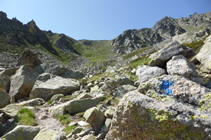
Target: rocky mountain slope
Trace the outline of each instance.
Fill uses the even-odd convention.
[[[113,40],[104,40],[100,41],[88,40],[76,40],[63,34],[57,34],[50,31],[41,31],[33,20],[25,25],[15,18],[11,19],[8,19],[6,13],[0,11],[0,52],[4,57],[6,53],[15,54],[7,57],[7,60],[2,57],[2,65],[15,65],[15,59],[17,62],[17,54],[19,57],[25,48],[31,49],[40,56],[43,61],[56,63],[58,61],[73,70],[77,70],[84,73],[94,73],[94,71],[103,71],[108,64],[114,64],[124,65],[129,62],[150,52],[154,52],[172,42],[173,41],[177,41],[180,43],[190,43],[194,41],[198,41],[210,34],[211,22],[210,24],[211,12],[199,15],[196,13],[187,18],[174,19],[170,17],[165,17],[159,21],[151,28],[145,28],[137,30],[127,30]],[[78,63],[82,63],[79,67]],[[10,62],[12,58],[13,63]]]
[[[165,17],[159,21],[151,28],[144,28],[139,30],[133,29],[135,30],[127,30],[125,31],[120,35],[112,41],[112,44],[115,48],[114,52],[121,54],[126,54],[130,53],[135,50],[143,48],[143,47],[152,46],[163,41],[168,39],[171,41],[176,40],[180,42],[181,43],[189,43],[194,41],[199,40],[204,36],[208,34],[210,34],[211,24],[210,20],[211,16],[211,12],[199,15],[195,13],[188,18],[182,18],[176,19],[169,17]]]
[[[174,19],[167,17],[158,22],[152,29],[141,29],[143,33],[138,33],[138,30],[132,30],[126,31],[118,37],[120,40],[105,41],[75,40],[63,34],[57,34],[50,31],[41,31],[36,25],[33,20],[26,25],[24,25],[15,19],[10,20],[6,18],[5,14],[1,12],[0,19],[1,35],[2,43],[0,57],[0,140],[12,140],[17,139],[32,140],[50,140],[54,139],[61,140],[123,140],[178,139],[211,140],[211,72],[210,59],[211,49],[210,20],[210,13],[199,15],[195,14],[187,18]],[[113,53],[116,47],[110,44],[119,43],[120,48],[119,52],[127,52],[129,48],[134,48],[133,52],[120,56]],[[139,46],[141,37],[137,34],[145,35],[146,44],[141,42],[142,46]],[[70,66],[82,71],[87,70],[83,73],[72,70]],[[126,50],[120,43],[125,43],[130,46]],[[87,65],[95,65],[95,67],[86,68]],[[63,64],[68,63],[69,67]],[[105,67],[108,65],[116,65],[112,66]],[[117,64],[115,59],[119,60]],[[105,69],[105,71],[97,71],[100,70]],[[102,55],[98,54],[100,51]]]

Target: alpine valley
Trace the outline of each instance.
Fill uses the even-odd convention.
[[[184,140],[188,139],[193,140],[211,140],[211,34],[211,12],[200,14],[195,13],[189,16],[176,19],[169,17],[165,17],[159,21],[151,28],[133,29],[127,30],[112,40],[76,40],[64,34],[60,34],[49,31],[40,30],[34,19],[25,25],[16,18],[8,19],[6,13],[0,11],[0,140],[121,140]]]

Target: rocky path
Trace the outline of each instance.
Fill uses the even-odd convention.
[[[42,127],[57,131],[62,131],[62,130],[64,127],[56,118],[52,117],[49,113],[49,108],[51,107],[46,106],[45,107],[41,107],[37,108],[35,112],[34,111],[35,115],[35,118],[38,124],[37,126],[41,127],[42,129]]]

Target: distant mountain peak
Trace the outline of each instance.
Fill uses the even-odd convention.
[[[2,11],[0,11],[0,18],[7,18],[7,14]]]
[[[38,27],[33,19],[31,21],[27,23],[28,31],[32,33],[40,33],[41,31]]]

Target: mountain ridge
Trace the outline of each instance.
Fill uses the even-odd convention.
[[[165,17],[158,21],[152,28],[133,29],[126,30],[121,34],[112,40],[89,40],[85,39],[81,40],[76,40],[64,34],[53,33],[51,30],[47,31],[39,29],[34,20],[29,21],[27,24],[24,24],[15,18],[8,19],[6,13],[0,11],[0,53],[7,53],[16,54],[20,55],[23,50],[27,48],[33,50],[46,53],[55,59],[70,67],[79,63],[84,64],[79,67],[75,67],[72,69],[82,69],[87,66],[92,66],[101,67],[106,64],[112,61],[120,64],[123,63],[129,63],[130,59],[126,61],[122,61],[122,58],[129,58],[123,56],[134,56],[131,54],[137,54],[136,59],[140,53],[141,57],[143,51],[149,49],[154,49],[151,52],[163,47],[167,44],[175,40],[181,43],[191,43],[191,42],[203,39],[206,35],[210,34],[211,28],[211,12],[205,13],[200,15],[196,13],[187,17],[177,18]]]

